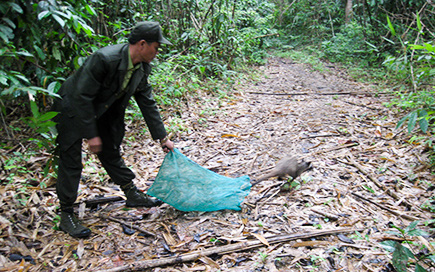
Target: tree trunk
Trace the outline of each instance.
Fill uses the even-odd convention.
[[[350,21],[352,16],[352,7],[353,5],[352,0],[347,0],[346,6],[345,9],[345,22],[347,25]]]

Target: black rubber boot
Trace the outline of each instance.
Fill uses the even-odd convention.
[[[72,212],[61,211],[61,219],[59,227],[60,229],[61,230],[76,238],[84,238],[88,237],[91,233],[90,229],[83,226]]]
[[[133,183],[129,183],[129,184],[121,187],[124,192],[127,199],[126,202],[126,206],[129,207],[151,207],[160,206],[163,202],[155,198],[146,195],[146,194],[139,190],[137,188]]]

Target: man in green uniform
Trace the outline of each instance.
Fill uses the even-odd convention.
[[[160,25],[155,22],[143,22],[137,24],[129,35],[128,44],[121,44],[102,48],[91,55],[77,72],[66,80],[59,92],[62,99],[55,101],[54,109],[61,113],[56,117],[58,133],[57,141],[60,149],[58,176],[56,190],[60,202],[61,214],[60,229],[75,237],[88,237],[92,231],[80,224],[73,212],[73,205],[77,198],[79,183],[83,166],[81,153],[82,139],[87,139],[90,151],[96,154],[114,183],[118,184],[126,195],[126,205],[130,207],[152,207],[162,204],[159,200],[149,197],[142,192],[133,184],[134,174],[125,164],[120,153],[120,147],[124,134],[124,114],[130,98],[134,97],[142,113],[153,139],[158,140],[164,151],[174,150],[174,144],[168,138],[148,81],[151,68],[150,63],[155,57],[161,44],[172,44],[163,37]]]

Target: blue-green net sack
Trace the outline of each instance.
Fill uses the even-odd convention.
[[[235,210],[241,210],[240,206],[244,199],[250,192],[251,185],[249,176],[244,176],[237,178],[231,178],[220,175],[214,172],[202,167],[185,156],[177,149],[166,155],[155,180],[153,184],[148,191],[147,194],[155,197],[181,211],[212,211],[228,209]]]

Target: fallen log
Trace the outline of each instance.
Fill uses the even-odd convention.
[[[142,261],[131,263],[126,265],[104,270],[100,270],[96,272],[110,272],[133,271],[138,271],[150,268],[175,264],[177,263],[193,261],[205,256],[216,254],[224,254],[232,252],[242,251],[258,247],[265,246],[264,242],[259,240],[251,240],[244,242],[240,242],[223,246],[202,249],[192,252],[172,257]],[[349,233],[357,231],[363,231],[360,229],[339,229],[337,230],[331,230],[302,234],[293,234],[277,235],[265,238],[270,245],[272,244],[286,242],[299,239],[305,239],[322,236],[343,233]]]

